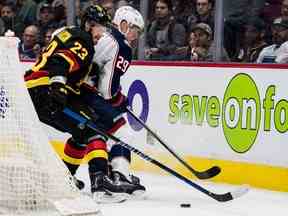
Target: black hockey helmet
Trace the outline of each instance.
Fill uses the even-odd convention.
[[[100,24],[105,25],[109,25],[111,22],[111,18],[110,16],[104,8],[98,5],[89,5],[85,10],[81,19],[81,27],[84,28],[86,21],[94,21]]]

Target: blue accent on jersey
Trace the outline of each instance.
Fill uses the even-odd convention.
[[[121,76],[126,72],[129,67],[132,60],[132,50],[128,43],[123,34],[116,29],[117,28],[112,27],[110,33],[118,44],[119,48],[118,53],[116,58],[115,56],[114,71],[112,80],[111,91],[111,95],[115,96],[120,89],[121,91],[120,80]]]
[[[276,56],[264,56],[262,62],[263,63],[275,63]]]
[[[114,159],[112,158],[121,157],[125,157],[130,163],[131,161],[131,154],[130,150],[129,150],[126,148],[118,144],[114,144],[111,149],[109,155],[110,160]]]

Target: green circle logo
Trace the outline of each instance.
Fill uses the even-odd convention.
[[[222,119],[222,123],[224,135],[228,143],[233,150],[238,153],[244,153],[248,151],[253,145],[257,137],[260,125],[261,115],[261,105],[259,92],[255,83],[253,79],[249,75],[245,74],[238,74],[232,78],[226,89],[223,100]]]

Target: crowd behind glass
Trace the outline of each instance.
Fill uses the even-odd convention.
[[[146,19],[146,26],[141,46],[134,50],[134,59],[139,59],[139,50],[143,51],[143,56],[145,60],[208,62],[212,62],[216,47],[214,37],[215,8],[216,0],[113,0],[74,0],[76,17],[74,24],[79,25],[82,11],[90,4],[101,4],[109,12],[112,17],[116,9],[124,5],[131,5],[143,12]],[[221,62],[264,63],[286,63],[288,59],[288,38],[288,0],[223,0],[223,5],[223,42]],[[39,54],[49,42],[52,33],[55,29],[67,25],[67,5],[73,0],[0,0],[0,35],[14,34],[20,38],[19,47],[19,52],[22,60],[35,60]]]

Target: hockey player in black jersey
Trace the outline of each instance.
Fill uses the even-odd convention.
[[[129,127],[126,122],[125,112],[128,101],[121,91],[121,78],[129,68],[132,58],[132,51],[131,47],[138,39],[144,28],[144,22],[141,14],[135,9],[129,6],[125,6],[118,9],[115,14],[113,21],[114,27],[108,28],[95,46],[95,53],[93,59],[93,63],[97,66],[98,72],[95,76],[90,76],[87,82],[83,85],[83,98],[89,105],[98,114],[104,130],[119,137],[126,142],[131,143],[128,139],[132,136],[129,133]],[[129,150],[116,143],[112,145],[108,154],[106,140],[100,137],[95,142],[93,147],[87,149],[88,155],[94,150],[94,164],[102,164],[102,168],[98,166],[97,176],[105,175],[107,172],[107,166],[109,162],[112,168],[110,175],[114,182],[121,186],[126,194],[137,194],[145,192],[145,187],[140,184],[140,179],[130,174],[129,166],[131,161],[131,154]],[[97,186],[94,190],[98,190]]]
[[[102,28],[93,28],[93,34],[97,43],[94,47],[95,51],[93,58],[93,68],[85,82],[81,84],[81,97],[93,110],[97,115],[97,126],[108,133],[112,133],[127,130],[126,120],[123,116],[127,103],[126,97],[121,94],[120,78],[127,70],[130,64],[132,57],[131,45],[138,39],[144,27],[144,22],[140,13],[132,7],[124,7],[119,9],[115,21],[116,28],[111,26]],[[102,202],[116,202],[126,199],[127,195],[141,193],[145,192],[145,187],[140,184],[140,180],[129,173],[129,166],[131,159],[130,151],[116,144],[114,144],[109,153],[107,150],[106,138],[101,136],[95,136],[92,142],[87,145],[85,150],[81,156],[82,159],[85,153],[89,163],[89,172],[91,183],[91,190],[96,200]],[[77,160],[77,155],[73,155],[76,162],[72,160],[65,160],[66,164],[71,172],[75,173],[80,164],[81,160]],[[71,149],[75,146],[79,145],[75,139],[70,138],[65,145],[65,150]],[[118,186],[117,193],[113,193],[109,187],[115,184]],[[73,154],[66,150],[64,153],[71,159]],[[109,172],[108,165],[108,158],[112,168],[112,172]],[[82,27],[86,28],[86,23],[82,22]],[[129,137],[129,134],[124,134],[125,138]],[[114,182],[110,183],[110,176]]]
[[[81,93],[81,85],[85,77],[87,77],[90,71],[91,62],[95,52],[93,47],[98,41],[101,36],[96,28],[102,28],[110,22],[110,18],[107,14],[105,10],[98,6],[89,6],[86,10],[82,19],[82,24],[81,28],[73,27],[65,27],[56,31],[53,36],[51,41],[33,67],[25,75],[26,85],[31,97],[40,120],[45,123],[63,132],[69,132],[72,136],[65,146],[63,159],[72,175],[74,175],[78,166],[80,165],[82,159],[86,154],[86,150],[93,149],[94,145],[101,149],[97,141],[100,136],[87,127],[79,127],[78,122],[68,117],[62,112],[65,106],[83,115],[97,123],[99,116],[83,101]],[[93,159],[99,152],[92,151],[87,155],[92,158],[89,162],[89,169],[91,180],[91,188],[93,189],[97,185],[112,193],[116,193],[123,192],[123,189],[117,185],[106,175],[102,175],[101,179],[95,175],[102,162]],[[76,180],[77,186],[81,187],[81,182]],[[101,139],[106,139],[102,136]]]

